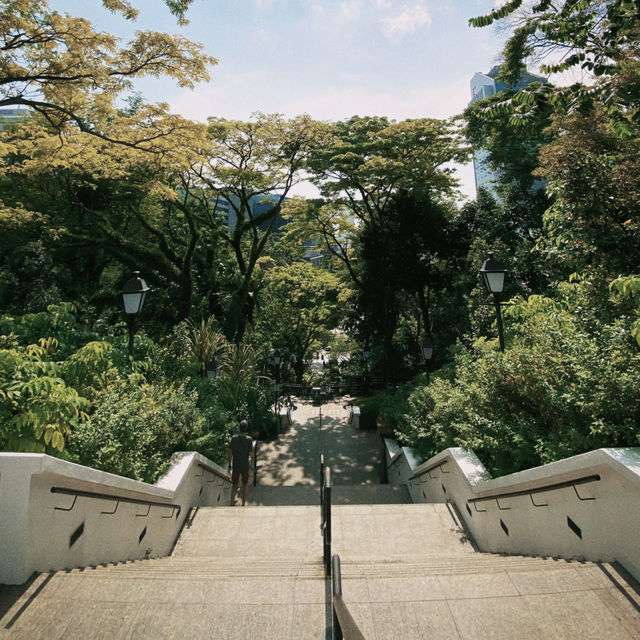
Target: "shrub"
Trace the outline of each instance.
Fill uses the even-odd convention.
[[[88,421],[78,426],[69,441],[69,451],[77,462],[113,473],[148,482],[154,482],[167,468],[172,452],[193,449],[207,434],[205,420],[196,406],[196,392],[186,392],[184,387],[164,384],[135,386],[131,384],[122,392],[110,392],[105,395]]]
[[[637,426],[640,422],[640,361],[637,357],[637,347],[629,331],[633,319],[622,317],[605,325],[579,305],[573,305],[566,289],[560,302],[538,297],[516,304],[508,310],[510,338],[505,353],[497,351],[494,344],[481,340],[458,350],[451,370],[434,378],[430,385],[417,388],[409,397],[408,408],[398,431],[398,437],[428,458],[451,445],[472,448],[494,475],[509,473],[602,447],[638,446],[640,439]]]
[[[66,442],[72,431],[86,416],[85,412],[89,406],[89,402],[63,380],[61,368],[48,358],[58,345],[54,339],[47,339],[23,348],[0,349],[0,450],[59,454],[64,450]]]

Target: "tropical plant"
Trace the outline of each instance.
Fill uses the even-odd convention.
[[[77,462],[103,470],[147,482],[154,482],[167,467],[174,451],[195,449],[197,442],[206,436],[206,423],[196,406],[197,397],[195,392],[188,392],[181,386],[161,383],[153,385],[132,380],[122,388],[105,394],[90,419],[82,423],[74,430],[69,443],[69,453]]]
[[[470,20],[471,26],[484,27],[501,20],[508,21],[515,27],[504,48],[500,77],[510,85],[514,85],[527,60],[542,62],[541,69],[544,74],[578,70],[588,77],[599,79],[594,85],[578,82],[566,87],[538,86],[518,92],[513,99],[516,105],[515,118],[530,116],[538,99],[535,94],[543,97],[542,103],[551,103],[558,112],[589,113],[596,102],[603,107],[609,122],[619,136],[631,135],[640,126],[640,111],[638,107],[638,39],[640,32],[640,9],[637,3],[626,0],[564,0],[560,2],[545,0],[535,3],[525,3],[521,0],[509,0],[487,14]]]
[[[86,412],[90,405],[89,401],[78,394],[76,390],[65,383],[61,367],[49,359],[57,345],[56,340],[49,338],[23,348],[0,349],[0,451],[16,451],[60,453],[64,450],[69,436],[87,417]]]
[[[274,416],[269,410],[272,400],[270,387],[266,384],[268,380],[259,374],[257,355],[255,349],[250,345],[244,343],[239,345],[232,345],[227,362],[223,367],[216,385],[217,402],[239,420],[244,419],[248,420],[251,429],[269,434],[273,433],[276,427]]]
[[[223,334],[216,328],[215,318],[212,316],[205,320],[201,320],[199,325],[192,322],[188,323],[189,330],[188,337],[188,348],[193,359],[197,362],[201,375],[205,374],[206,366],[215,358],[221,364],[225,363],[228,355],[229,346]]]
[[[637,357],[637,346],[629,337],[630,319],[623,316],[606,323],[600,320],[597,313],[583,305],[586,281],[560,285],[554,299],[538,296],[513,301],[505,310],[508,322],[509,348],[503,353],[496,350],[495,343],[481,339],[467,346],[460,346],[452,364],[433,377],[430,385],[419,387],[409,398],[409,408],[398,431],[400,437],[428,457],[450,446],[464,446],[474,450],[493,473],[503,474],[546,463],[604,446],[639,446],[637,425],[640,415],[640,362]]]
[[[624,277],[620,277],[611,282],[610,289],[625,297],[630,298],[636,301],[640,301],[640,275],[631,275]],[[640,305],[635,312],[638,317],[631,326],[631,333],[640,346]]]

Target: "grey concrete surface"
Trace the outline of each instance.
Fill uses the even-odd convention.
[[[336,507],[333,514],[335,551],[340,554],[343,580],[343,596],[360,628],[369,640],[392,638],[421,639],[435,636],[460,640],[546,638],[577,640],[584,638],[629,640],[640,637],[640,592],[636,583],[617,565],[477,553],[446,504],[412,505],[368,505]]]

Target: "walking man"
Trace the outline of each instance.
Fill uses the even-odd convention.
[[[247,494],[247,489],[249,474],[249,468],[250,464],[249,459],[254,457],[252,438],[247,434],[248,424],[246,420],[242,420],[239,425],[239,433],[232,437],[228,454],[228,468],[231,472],[233,460],[232,483],[230,501],[230,505],[234,507],[236,500],[236,496],[239,478],[242,476],[242,506],[245,506]]]

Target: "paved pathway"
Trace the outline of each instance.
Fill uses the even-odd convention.
[[[352,399],[345,397],[339,400],[325,403],[316,407],[309,401],[296,401],[296,408],[292,413],[293,423],[275,441],[259,443],[258,482],[260,486],[319,485],[320,454],[324,453],[325,463],[332,468],[332,484],[339,485],[379,484],[381,477],[381,442],[376,430],[358,430],[348,422],[348,408]]]

